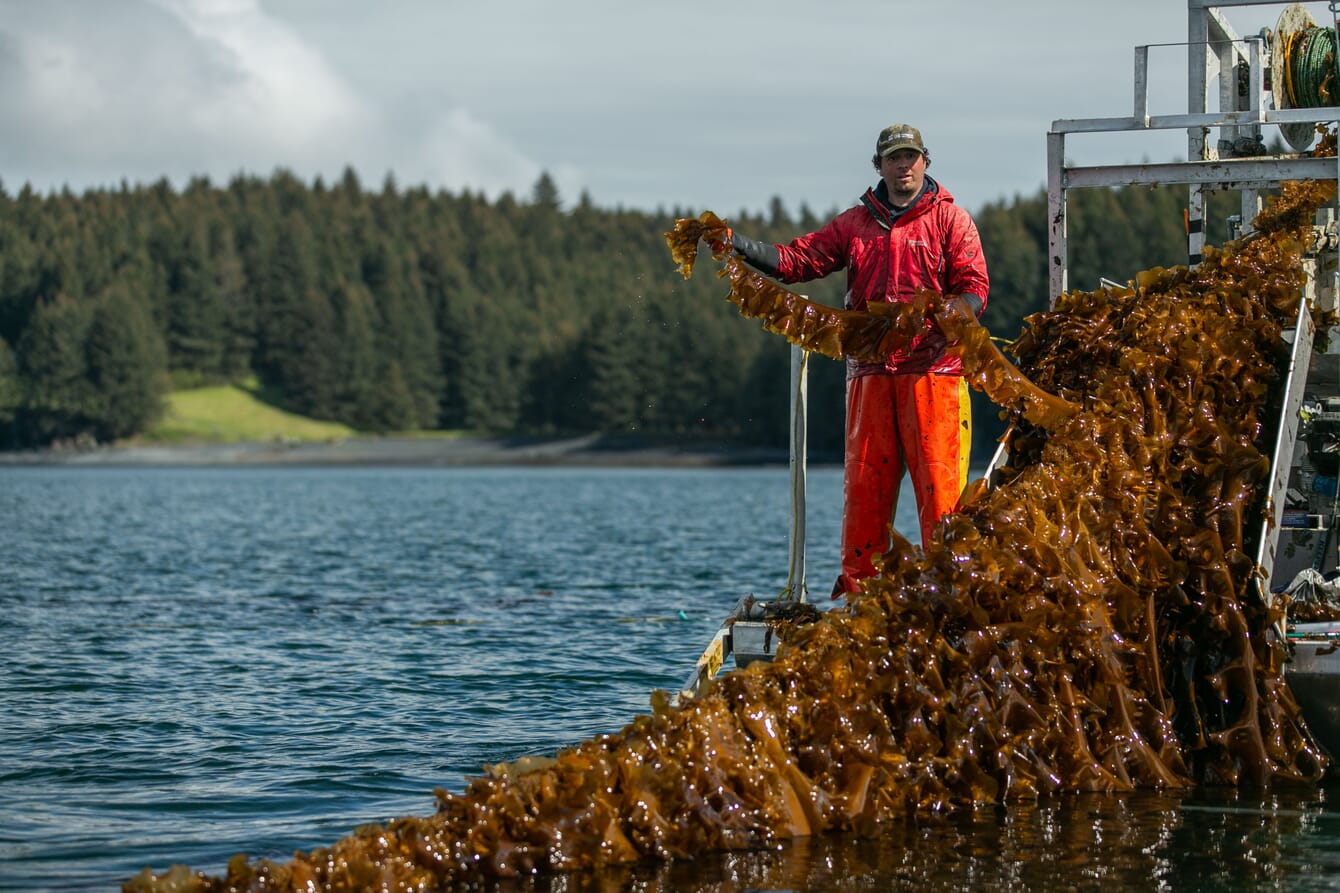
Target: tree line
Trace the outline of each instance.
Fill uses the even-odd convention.
[[[29,448],[79,440],[105,443],[141,434],[161,413],[169,389],[255,380],[267,401],[289,411],[371,432],[440,429],[531,435],[586,433],[785,447],[790,402],[788,345],[738,314],[708,258],[686,282],[672,265],[663,234],[693,209],[647,211],[597,208],[587,193],[566,210],[550,176],[542,174],[526,199],[399,187],[392,177],[371,190],[349,169],[338,182],[306,184],[282,169],[267,178],[239,175],[222,187],[200,178],[177,191],[168,182],[42,195],[26,185],[11,195],[0,182],[0,449]],[[1096,289],[1102,276],[1124,282],[1141,269],[1185,263],[1184,190],[1132,189],[1073,192],[1070,221],[1071,284]],[[984,323],[1005,341],[1017,336],[1028,315],[1047,306],[1046,193],[988,204],[976,213],[993,284]],[[843,365],[817,356],[810,369],[810,449],[840,453],[843,418]],[[819,217],[803,206],[795,216],[775,197],[766,213],[739,212],[729,223],[753,237],[782,242],[819,226],[839,208]],[[977,394],[975,460],[984,461],[999,430],[995,409]],[[840,306],[844,279],[840,274],[800,289],[813,299]]]

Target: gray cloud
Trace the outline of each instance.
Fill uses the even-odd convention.
[[[1038,190],[1045,180],[1045,133],[1054,118],[1128,115],[1134,45],[1184,42],[1187,10],[1174,0],[1129,0],[1119,7],[1034,0],[988,5],[960,0],[921,5],[854,0],[649,4],[595,0],[468,3],[455,0],[47,0],[0,0],[0,113],[8,123],[0,157],[0,177],[10,191],[26,181],[43,190],[207,176],[214,180],[286,167],[304,179],[337,177],[348,164],[371,186],[390,172],[400,184],[526,195],[542,170],[551,173],[568,201],[587,189],[597,205],[658,209],[763,209],[774,197],[821,212],[848,204],[874,177],[869,165],[874,135],[885,124],[904,119],[921,127],[934,152],[933,173],[969,207]],[[1178,154],[1185,137],[1141,135],[1099,144],[1072,143],[1084,161],[1136,161]],[[1185,110],[1184,48],[1157,47],[1164,60],[1155,89],[1157,112]],[[1273,8],[1235,10],[1230,18],[1244,35],[1273,24]],[[1325,4],[1310,3],[1315,18],[1331,20]]]

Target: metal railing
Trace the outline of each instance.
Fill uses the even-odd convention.
[[[1149,48],[1179,44],[1150,44],[1134,49],[1134,105],[1130,116],[1054,120],[1047,136],[1047,181],[1049,236],[1049,297],[1051,304],[1068,288],[1067,195],[1074,188],[1185,185],[1190,187],[1187,214],[1188,264],[1198,263],[1205,244],[1204,223],[1205,195],[1210,190],[1240,190],[1242,197],[1241,221],[1250,222],[1261,209],[1260,192],[1290,180],[1327,179],[1340,181],[1340,157],[1319,158],[1296,154],[1220,158],[1219,146],[1262,145],[1261,128],[1270,124],[1285,127],[1340,123],[1340,106],[1313,108],[1281,108],[1266,77],[1267,54],[1278,67],[1265,36],[1239,37],[1222,13],[1223,8],[1254,6],[1298,6],[1259,0],[1188,0],[1188,113],[1171,115],[1149,114]],[[1175,162],[1079,166],[1066,162],[1066,138],[1073,134],[1168,131],[1187,130],[1187,161]],[[1209,138],[1213,129],[1220,129],[1220,139],[1213,143]]]

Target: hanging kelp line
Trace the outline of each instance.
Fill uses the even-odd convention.
[[[808,300],[785,289],[751,269],[726,248],[729,230],[725,222],[709,211],[696,218],[681,219],[666,237],[673,258],[685,279],[691,275],[700,240],[713,246],[713,258],[725,264],[718,275],[728,280],[732,289],[727,298],[738,306],[743,316],[762,320],[763,327],[806,349],[837,360],[844,357],[880,361],[908,344],[934,320],[950,340],[959,342],[953,350],[962,357],[965,378],[999,405],[1019,408],[1031,423],[1051,429],[1076,411],[1076,407],[1035,387],[1015,369],[992,342],[988,331],[977,323],[948,311],[946,297],[928,289],[921,289],[913,300],[902,304],[872,302],[865,311],[837,309]]]
[[[1053,310],[1032,316],[1012,349],[1019,371],[996,370],[979,337],[963,339],[974,383],[1019,409],[1015,455],[1000,486],[980,490],[919,549],[899,539],[861,594],[796,633],[776,660],[727,673],[679,707],[658,691],[648,715],[554,755],[488,767],[459,794],[438,790],[436,813],[363,828],[342,840],[282,862],[235,857],[220,878],[177,867],[158,877],[147,871],[123,885],[125,890],[454,890],[488,877],[566,870],[758,846],[830,830],[870,833],[882,824],[913,821],[977,805],[1027,800],[1049,792],[1184,788],[1202,781],[1229,784],[1315,783],[1327,767],[1282,677],[1283,645],[1266,632],[1279,617],[1258,598],[1243,541],[1244,518],[1261,498],[1266,460],[1257,445],[1286,325],[1298,307],[1305,219],[1333,194],[1333,184],[1291,186],[1264,216],[1264,234],[1220,251],[1209,249],[1198,268],[1149,271],[1133,288],[1063,295]],[[914,317],[866,319],[795,302],[784,290],[732,277],[732,298],[771,328],[835,351],[879,350]]]

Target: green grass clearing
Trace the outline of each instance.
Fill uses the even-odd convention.
[[[337,441],[356,434],[354,430],[342,424],[315,420],[282,411],[260,400],[254,388],[235,386],[213,386],[174,391],[166,396],[164,416],[144,434],[142,440],[147,442],[177,444],[201,442],[226,443],[281,441],[290,442]]]

